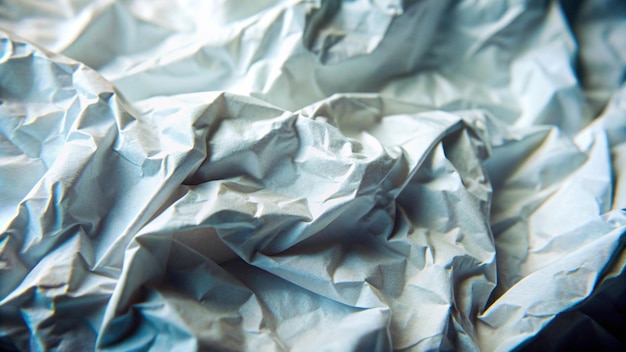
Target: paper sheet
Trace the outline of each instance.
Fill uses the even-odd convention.
[[[589,348],[621,349],[626,344],[619,305],[626,293],[624,248],[626,220],[626,3],[618,0],[570,2],[548,1],[247,1],[152,1],[142,0],[30,1],[6,0],[0,6],[0,350],[94,350],[371,351],[406,350],[506,351],[518,348],[568,349],[574,331],[587,331]]]

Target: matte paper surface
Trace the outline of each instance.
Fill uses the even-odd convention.
[[[7,0],[0,2],[0,350],[119,351],[376,351],[407,350],[506,351],[523,346],[554,350],[585,346],[617,350],[625,348],[626,114],[626,1],[590,1],[268,0],[259,1],[49,0]]]

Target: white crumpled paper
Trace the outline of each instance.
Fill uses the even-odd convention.
[[[625,346],[624,332],[626,191],[626,4],[622,1],[441,1],[359,0],[285,1],[5,0],[0,5],[0,350],[122,351],[169,350],[333,350],[415,350],[504,351],[518,348],[560,350],[584,346],[617,350]]]

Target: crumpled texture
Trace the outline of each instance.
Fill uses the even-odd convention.
[[[612,350],[624,349],[626,186],[626,3],[618,0],[569,2],[530,0],[508,1],[278,1],[218,1],[6,0],[0,6],[0,350],[168,350],[318,350],[345,351],[566,349],[585,345]],[[588,339],[571,344],[582,330]]]

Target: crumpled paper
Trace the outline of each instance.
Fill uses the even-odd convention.
[[[8,1],[0,7],[0,350],[253,350],[416,350],[505,351],[513,349],[623,348],[623,300],[625,293],[626,171],[626,4],[618,0],[570,2],[536,1],[250,1],[246,5],[233,1]],[[581,330],[587,339],[571,345]]]

